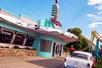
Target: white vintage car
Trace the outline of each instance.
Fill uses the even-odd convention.
[[[95,63],[95,59],[91,53],[80,51],[74,51],[71,56],[66,57],[65,60],[64,64],[65,68],[93,68],[93,67]]]

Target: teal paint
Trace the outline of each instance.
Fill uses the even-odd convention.
[[[33,44],[33,49],[36,49],[39,53],[40,45],[40,39],[37,37],[35,37]]]
[[[50,20],[52,19],[41,19],[43,20],[39,20],[38,22],[40,26],[45,27],[49,27],[54,28],[54,23]]]
[[[12,24],[4,22],[0,22],[0,26],[3,27],[13,30],[19,32],[23,33],[34,36],[35,39],[33,43],[33,49],[37,49],[38,52],[37,53],[38,56],[47,57],[48,58],[52,57],[53,45],[53,43],[51,47],[51,52],[41,52],[40,49],[40,43],[41,39],[48,40],[52,41],[52,43],[57,42],[62,44],[62,45],[66,43],[63,41],[63,40],[56,37],[42,34],[37,34],[30,31],[28,31],[22,28],[16,26]],[[48,22],[46,26],[51,27],[52,27],[51,23],[52,25],[51,21],[49,25]]]
[[[97,40],[96,43],[96,60],[98,60],[99,54],[99,40]]]
[[[92,53],[92,44],[89,48],[89,52]]]
[[[45,27],[47,26],[46,20],[44,19],[40,20],[38,22],[40,26]]]
[[[33,49],[35,49],[39,52],[37,52],[37,56],[46,57],[47,58],[51,58],[52,56],[52,44],[51,47],[51,52],[44,52],[40,51],[40,45],[41,47],[40,42],[42,39],[43,38],[39,38],[41,37],[40,34],[36,34],[36,35],[33,45]],[[45,39],[43,37],[44,41]],[[48,40],[47,38],[46,40]],[[51,41],[52,41],[52,40],[51,39]]]
[[[40,51],[40,47],[41,47],[41,41],[42,39],[40,39],[36,41],[38,42],[38,52],[37,53],[37,55],[42,57],[51,58],[52,57],[52,45],[51,45],[51,51],[50,52],[42,52],[42,51]],[[45,39],[44,39],[45,40]],[[39,41],[39,42],[38,41]]]
[[[48,58],[48,57],[51,58],[52,57],[52,52],[53,52],[53,44],[55,42],[61,43],[63,46],[65,43],[63,42],[64,41],[58,38],[55,38],[56,37],[48,36],[48,35],[39,35],[39,40],[34,41],[37,43],[33,44],[36,45],[35,47],[39,48],[37,50],[38,50],[38,53],[37,54],[38,56],[41,56],[41,57],[47,57]],[[40,51],[40,42],[43,38],[44,40],[49,40],[49,41],[52,41],[52,45],[51,45],[51,52],[42,52]],[[63,56],[63,49],[61,53],[62,53],[61,56]],[[36,44],[37,44],[37,45]]]
[[[66,43],[62,40],[58,38],[52,36],[46,35],[39,35],[40,40],[39,41],[42,39],[52,41],[51,50],[51,52],[41,52],[40,49],[40,42],[39,45],[38,49],[39,47],[37,55],[42,57],[46,57],[49,58],[47,57],[51,58],[52,56],[53,47],[53,43],[56,42],[61,43],[63,45]],[[61,51],[63,52],[63,50]],[[63,53],[62,54],[63,57]]]
[[[0,22],[0,26],[3,27],[16,31],[27,34],[34,36],[35,34],[31,32],[21,28],[16,26],[15,25],[4,22]]]
[[[37,55],[43,57],[48,58],[52,58],[51,52],[40,52],[38,53],[37,54]]]
[[[50,27],[49,19],[48,21],[46,18],[46,27]]]

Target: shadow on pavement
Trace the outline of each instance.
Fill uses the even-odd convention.
[[[28,62],[42,67],[43,68],[63,68],[63,65],[64,61],[63,60],[55,59],[42,59],[40,60],[31,60],[26,62]]]

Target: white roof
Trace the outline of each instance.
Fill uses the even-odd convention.
[[[74,51],[74,53],[78,53],[88,55],[88,56],[92,56],[92,54],[88,52],[80,51]]]
[[[22,27],[27,27],[28,24],[32,24],[33,26],[36,25],[37,25],[37,23],[25,16],[17,17],[11,14],[4,10],[0,9],[0,17],[8,21],[17,25],[24,26]]]
[[[36,31],[33,27],[34,24],[37,24],[32,21],[32,20],[29,20],[29,18],[25,17],[20,18],[13,15],[3,10],[0,10],[0,17],[10,22],[10,23],[12,23],[18,26],[21,26],[22,27],[31,29],[36,32],[38,31],[38,33],[43,33],[44,34],[55,36],[64,40],[64,41],[66,41],[66,42],[74,42],[78,40],[78,37],[71,33],[70,32],[67,32],[59,29],[51,28],[48,27],[47,29],[46,27],[40,27],[40,29]],[[30,23],[34,23],[32,26],[30,26],[30,28],[29,27],[27,27],[27,24],[26,21]],[[24,22],[25,22],[25,23]],[[35,27],[35,26],[34,27]],[[31,28],[32,27],[32,28]]]
[[[69,37],[73,37],[78,39],[79,38],[75,35],[69,32],[64,31],[60,29],[57,29],[49,27],[40,27],[40,28],[45,30],[49,32],[57,32],[61,34],[65,35]]]

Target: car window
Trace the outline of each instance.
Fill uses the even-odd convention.
[[[94,57],[93,54],[90,58],[91,61]]]
[[[79,58],[83,59],[88,60],[88,56],[84,54],[76,53],[74,53],[70,56],[73,57]]]

